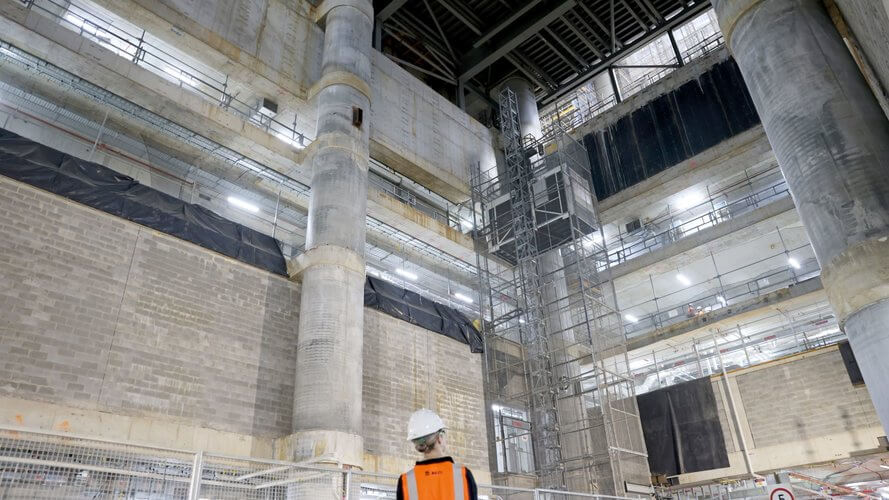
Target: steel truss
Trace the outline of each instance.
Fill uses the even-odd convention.
[[[494,446],[508,448],[510,439],[532,439],[535,472],[539,487],[624,495],[627,483],[648,485],[649,477],[646,455],[626,350],[626,342],[612,284],[607,278],[607,254],[597,216],[597,203],[591,187],[589,160],[585,148],[566,134],[557,132],[541,140],[521,137],[515,93],[506,88],[500,95],[501,130],[506,162],[502,172],[473,170],[472,188],[478,272],[480,278],[482,321],[486,345],[486,392],[489,405],[511,407],[530,414],[530,435],[505,437]],[[511,474],[519,473],[507,462],[499,480],[508,482]],[[492,413],[488,425],[494,426]]]

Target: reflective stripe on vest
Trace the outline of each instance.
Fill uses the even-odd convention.
[[[463,469],[463,465],[456,463],[452,463],[453,477],[453,488],[455,500],[465,500]],[[418,492],[418,485],[414,469],[412,469],[406,473],[406,480],[408,492],[408,500],[420,500]]]

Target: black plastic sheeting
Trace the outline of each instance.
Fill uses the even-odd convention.
[[[230,221],[205,208],[188,203],[141,184],[137,181],[101,165],[76,158],[7,131],[0,128],[0,174],[51,192],[105,212],[174,236],[274,273],[286,275],[285,260],[276,239]]]
[[[388,314],[424,328],[441,334],[469,345],[472,353],[483,353],[483,344],[481,335],[475,327],[463,313],[447,306],[429,300],[414,292],[406,290],[386,281],[368,276],[365,283],[364,296],[364,305],[384,312]]]
[[[137,181],[101,165],[76,158],[0,128],[0,174],[45,190],[108,213],[179,238],[262,269],[281,275],[287,275],[285,260],[276,239],[228,220],[203,207],[188,203],[141,184]],[[368,277],[365,286],[365,305],[467,344],[473,352],[483,352],[481,336],[466,316],[454,309],[428,300],[415,293],[386,282]]]
[[[861,386],[865,385],[865,381],[858,365],[854,354],[848,341],[842,341],[838,345],[849,379],[853,386]]]
[[[597,197],[601,200],[656,174],[760,123],[758,115],[740,72],[734,60],[730,58],[715,65],[697,78],[657,98],[605,128],[586,135],[584,139],[590,158],[593,183]]]
[[[727,467],[729,463],[722,430],[719,420],[714,392],[709,378],[702,378],[643,394],[637,397],[638,404],[651,474],[673,475]]]

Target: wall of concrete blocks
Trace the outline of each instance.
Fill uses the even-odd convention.
[[[866,387],[852,387],[837,346],[831,346],[729,373],[728,379],[753,467],[755,472],[765,472],[783,468],[846,458],[856,452],[878,448],[877,438],[886,435],[878,420]],[[741,446],[729,408],[728,394],[722,376],[712,379],[725,444],[729,455],[730,467],[680,476],[680,482],[687,483],[744,473],[745,469]]]
[[[0,423],[99,435],[113,431],[115,440],[131,438],[135,431],[119,428],[160,422],[179,425],[170,436],[139,435],[157,444],[189,448],[215,444],[211,439],[175,438],[184,429],[209,429],[249,444],[234,449],[259,456],[273,454],[272,440],[290,433],[299,297],[299,285],[196,246],[0,176],[0,400]],[[365,333],[364,402],[367,457],[371,470],[397,471],[416,457],[404,439],[406,420],[414,409],[425,406],[437,409],[448,423],[453,450],[460,460],[488,475],[481,358],[463,344],[367,308]],[[46,418],[47,414],[78,415],[74,418]],[[263,447],[250,443],[265,438]],[[106,419],[104,425],[86,421]]]

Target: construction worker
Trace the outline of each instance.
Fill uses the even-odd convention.
[[[418,461],[413,469],[400,476],[397,488],[397,500],[478,500],[477,486],[470,470],[454,461],[451,457],[446,455],[445,434],[445,426],[441,418],[431,410],[421,409],[412,414],[409,420],[407,440],[412,442],[416,450],[423,454],[423,460]]]

